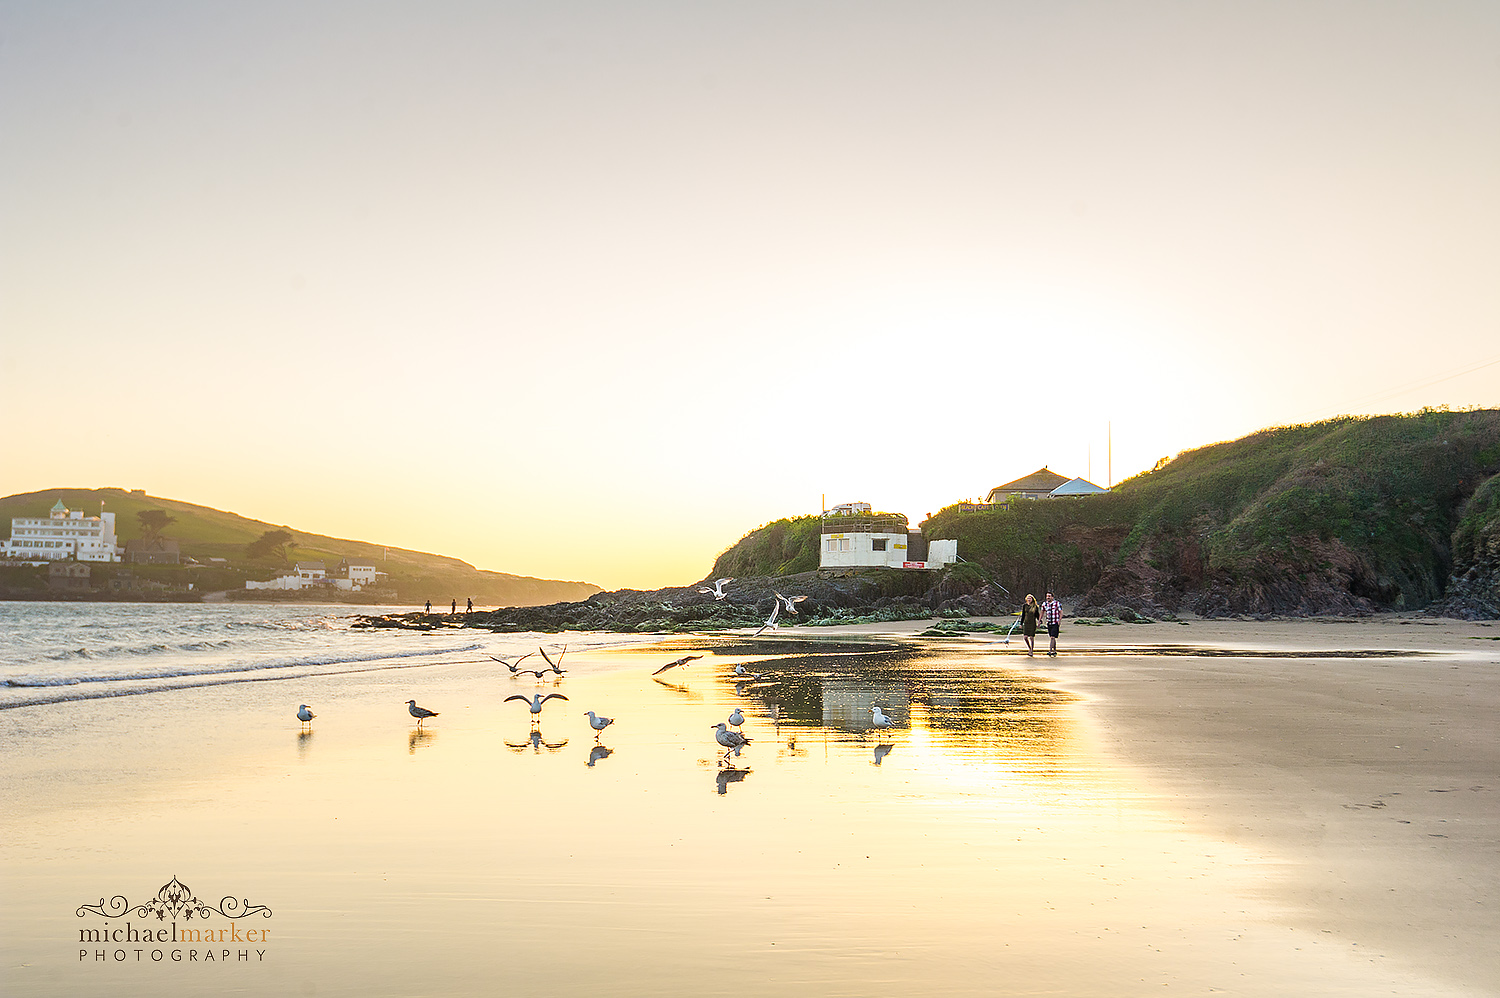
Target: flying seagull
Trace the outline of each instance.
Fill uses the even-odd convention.
[[[712,588],[706,587],[699,587],[698,592],[706,594],[712,594],[716,601],[723,600],[727,594],[724,590],[724,586],[733,581],[733,577],[722,578],[715,581]]]
[[[789,613],[797,614],[798,611],[794,605],[807,599],[807,595],[800,595],[792,597],[788,597],[774,591],[773,594],[776,597]]]
[[[679,666],[683,666],[695,660],[702,658],[702,655],[689,655],[670,662],[662,666],[651,674],[654,676],[658,675],[666,671]]]
[[[513,663],[492,655],[488,657],[506,666],[513,675],[516,674],[520,663],[534,653],[528,653],[516,659]]]
[[[542,654],[542,657],[546,660],[552,671],[558,675],[564,674],[560,667],[560,663],[567,651],[567,645],[563,645],[561,653],[559,653],[556,663],[548,656],[545,650],[539,647],[538,651]]]
[[[417,719],[419,728],[426,719],[434,716],[438,716],[439,712],[433,712],[417,705],[414,700],[409,700],[407,703],[410,715]]]
[[[764,624],[750,636],[758,636],[769,628],[775,628],[777,619],[782,605],[779,597],[774,605],[770,615]]]
[[[614,722],[613,718],[599,716],[591,710],[586,712],[590,725],[596,732],[596,740],[604,729]]]
[[[714,726],[716,731],[715,738],[719,745],[725,748],[724,755],[726,759],[732,751],[737,757],[742,748],[750,744],[752,739],[737,732],[729,731],[726,723],[721,722]]]
[[[533,718],[538,720],[543,706],[549,700],[555,698],[567,700],[567,697],[559,693],[551,693],[544,697],[539,693],[529,697],[518,694],[507,697],[504,702],[509,702],[513,700],[518,700],[528,703],[530,712]]]
[[[309,710],[308,705],[302,703],[297,710],[296,715],[300,721],[306,724],[310,723],[313,718],[318,716]]]

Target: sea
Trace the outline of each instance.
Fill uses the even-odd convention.
[[[410,611],[410,607],[367,607],[223,603],[187,604],[77,602],[0,602],[0,710],[55,702],[135,695],[214,684],[262,681],[452,664],[537,650],[538,634],[493,635],[486,630],[455,628],[424,632],[354,627],[357,616]],[[612,644],[597,638],[573,639],[577,644]]]

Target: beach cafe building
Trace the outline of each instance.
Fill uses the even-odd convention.
[[[926,541],[919,530],[909,530],[906,516],[900,514],[874,513],[868,503],[852,503],[837,507],[823,514],[819,569],[875,567],[903,569],[937,569],[957,561],[957,540]]]
[[[119,562],[122,554],[115,535],[115,513],[101,511],[100,516],[85,516],[81,510],[69,510],[59,499],[47,517],[17,517],[12,519],[10,540],[0,543],[0,557],[38,562],[64,561]]]

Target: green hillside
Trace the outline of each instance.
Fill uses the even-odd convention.
[[[461,606],[471,596],[478,605],[523,606],[586,598],[600,589],[590,583],[555,581],[479,570],[458,559],[372,543],[314,534],[187,502],[117,489],[55,489],[0,498],[0,530],[8,537],[13,516],[46,516],[56,501],[88,515],[97,515],[102,500],[105,510],[114,513],[119,544],[143,536],[137,513],[161,509],[177,519],[161,535],[178,541],[182,555],[200,562],[195,566],[97,566],[94,573],[106,579],[125,567],[134,577],[152,580],[171,589],[186,589],[190,580],[195,592],[222,590],[243,598],[245,579],[265,580],[287,567],[276,557],[249,559],[245,548],[267,531],[282,529],[292,535],[291,561],[324,561],[330,568],[344,558],[371,560],[390,577],[383,593],[393,602],[444,604],[456,598]],[[17,590],[35,589],[37,572],[11,567],[0,583]],[[266,598],[268,594],[255,591],[253,598]]]
[[[1493,484],[1471,497],[1500,471],[1500,410],[1428,410],[1408,415],[1339,418],[1313,424],[1277,428],[1186,452],[1155,470],[1118,484],[1109,494],[1065,499],[1020,500],[996,507],[948,506],[922,525],[927,539],[957,538],[959,554],[1013,593],[1054,591],[1078,597],[1081,606],[1123,604],[1149,611],[1186,609],[1205,614],[1346,612],[1372,608],[1421,608],[1443,597],[1451,576],[1467,574],[1488,548],[1496,488]],[[774,574],[818,564],[818,517],[779,520],[747,534],[716,561],[715,575],[741,567]]]

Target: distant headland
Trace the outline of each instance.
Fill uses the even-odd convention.
[[[456,558],[311,533],[137,490],[60,488],[0,498],[0,529],[12,531],[0,551],[0,599],[165,601],[240,600],[363,604],[367,605],[456,601],[461,609],[469,598],[479,605],[522,606],[583,599],[601,589],[591,583],[542,579],[481,570]]]

